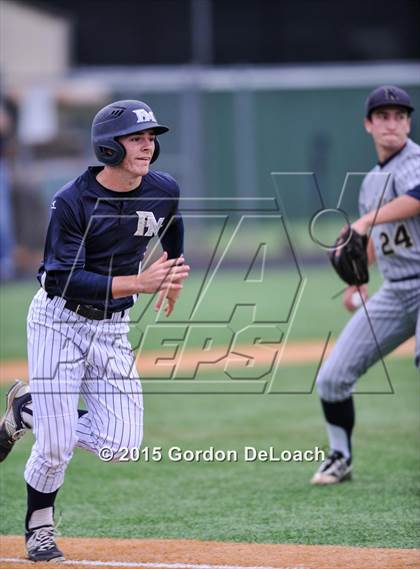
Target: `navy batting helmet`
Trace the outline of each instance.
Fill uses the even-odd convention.
[[[125,154],[124,146],[116,139],[121,136],[152,129],[156,135],[162,134],[170,130],[165,126],[158,124],[154,114],[150,107],[142,101],[132,100],[120,100],[112,103],[101,109],[93,119],[91,133],[92,143],[97,159],[101,162],[107,165],[118,165],[123,161]],[[151,160],[151,164],[159,157],[160,147],[157,138],[155,140],[155,150]]]

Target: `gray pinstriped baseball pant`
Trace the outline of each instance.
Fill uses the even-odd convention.
[[[415,360],[416,366],[420,368],[420,279],[395,283],[385,282],[379,291],[372,296],[366,303],[366,309],[362,306],[352,317],[342,331],[330,355],[319,371],[316,384],[321,399],[329,402],[342,401],[351,396],[356,382],[370,367],[413,335],[416,335],[416,349]]]

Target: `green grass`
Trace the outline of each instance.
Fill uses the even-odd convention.
[[[156,348],[156,342],[160,342],[160,331],[164,325],[171,335],[183,338],[185,347],[196,347],[203,342],[203,332],[212,334],[216,344],[229,342],[229,330],[238,331],[254,321],[277,324],[277,330],[285,334],[290,331],[290,339],[297,340],[312,338],[325,338],[330,330],[335,336],[350,316],[341,306],[341,297],[332,298],[344,287],[329,267],[305,269],[303,281],[299,281],[297,271],[283,268],[266,273],[263,283],[244,283],[245,273],[240,271],[224,271],[214,278],[207,289],[200,292],[202,283],[208,283],[203,274],[195,271],[187,282],[173,314],[169,319],[161,317],[159,331],[146,328],[156,323],[156,313],[153,308],[153,298],[149,295],[144,295],[132,310],[132,324],[130,336],[133,348],[142,344]],[[26,358],[26,315],[33,295],[38,288],[36,281],[28,283],[15,283],[0,287],[0,359]],[[372,272],[371,291],[378,288],[379,279],[377,273]],[[256,304],[256,313],[254,317],[250,300]],[[187,327],[190,323],[190,333],[186,335]],[[220,323],[219,327],[209,326]],[[235,309],[235,305],[243,303]],[[199,302],[200,294],[203,300]]]
[[[418,546],[419,493],[419,385],[411,360],[389,360],[389,372],[395,379],[395,395],[356,395],[357,422],[354,443],[354,481],[331,488],[314,488],[307,483],[317,465],[308,463],[197,463],[171,463],[167,458],[158,463],[103,464],[94,456],[77,449],[68,470],[66,481],[57,503],[57,512],[63,511],[62,535],[168,538],[185,538],[274,543],[329,544],[412,548]],[[174,445],[189,449],[217,448],[242,450],[246,444],[263,449],[274,446],[278,452],[284,449],[308,449],[327,444],[317,396],[313,394],[257,396],[145,395],[145,446],[163,446],[164,451]],[[16,447],[0,470],[1,506],[0,532],[4,534],[21,534],[25,504],[23,469],[32,441],[32,435],[27,435]],[[290,367],[283,372],[288,380],[306,372],[308,368]],[[371,372],[374,376],[380,368],[375,368]]]
[[[236,463],[172,463],[166,458],[158,463],[104,464],[95,457],[77,449],[69,467],[65,485],[59,495],[56,511],[63,512],[62,531],[64,535],[94,536],[188,538],[255,542],[333,544],[411,548],[419,545],[419,390],[418,375],[411,360],[387,359],[387,368],[396,394],[383,395],[390,390],[380,364],[371,369],[358,384],[357,390],[376,392],[370,395],[357,395],[357,428],[355,434],[355,481],[332,488],[312,488],[308,482],[317,465],[308,463],[246,463],[241,459]],[[308,449],[327,444],[318,398],[315,394],[231,395],[149,394],[145,396],[145,446],[162,446],[165,455],[168,448],[175,445],[188,449],[220,448],[238,450],[240,457],[244,446],[283,449]],[[173,317],[167,321],[169,335],[177,334],[191,346],[199,346],[202,328],[217,343],[225,342],[226,320],[232,330],[239,330],[252,319],[246,296],[257,300],[257,320],[281,322],[276,330],[290,334],[290,340],[325,338],[330,330],[335,336],[348,318],[339,298],[331,299],[343,287],[329,268],[306,268],[296,304],[292,302],[299,283],[295,272],[283,268],[267,274],[262,286],[255,282],[244,285],[244,274],[223,270],[210,285],[203,301],[193,313],[203,279],[195,270],[186,285]],[[25,507],[23,471],[33,439],[28,434],[16,447],[8,460],[0,466],[0,534],[21,534]],[[27,309],[37,286],[33,281],[0,287],[0,334],[2,359],[26,357],[25,324]],[[276,391],[310,391],[317,367],[313,366],[280,366]],[[150,298],[145,296],[133,309],[134,322],[130,335],[133,345],[139,344],[148,325],[157,324]],[[372,273],[372,291],[379,285],[378,274]],[[151,334],[149,345],[154,348],[159,344]],[[185,336],[186,323],[192,324],[190,336]],[[221,378],[207,373],[204,378],[213,381]],[[236,303],[244,304],[229,318]],[[225,389],[236,383],[227,381],[220,388]],[[222,321],[221,329],[211,326]]]

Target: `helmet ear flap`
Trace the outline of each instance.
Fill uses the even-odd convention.
[[[155,144],[155,149],[152,158],[150,162],[151,163],[155,162],[159,156],[160,152],[160,145],[157,137],[156,136],[154,140]]]
[[[98,160],[106,165],[115,166],[122,162],[126,154],[124,146],[118,141],[114,139],[107,139],[102,146],[99,141],[95,146],[95,153]]]
[[[120,164],[124,159],[126,152],[124,146],[118,140],[112,139],[114,140],[107,140],[102,146],[99,142],[95,147],[95,153],[98,160],[106,165],[115,166]],[[159,156],[160,152],[160,145],[156,136],[155,141],[155,149],[150,163],[155,162]]]

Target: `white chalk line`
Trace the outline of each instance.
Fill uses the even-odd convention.
[[[248,566],[226,565],[197,564],[175,563],[134,562],[107,561],[85,560],[66,560],[59,565],[84,565],[98,567],[144,568],[157,569],[308,569],[301,565],[297,566],[279,566],[275,567],[265,566]],[[26,559],[14,558],[0,558],[0,563],[8,563],[33,564],[33,562]]]

